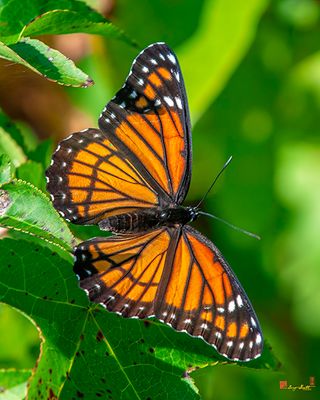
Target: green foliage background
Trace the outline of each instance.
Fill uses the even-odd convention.
[[[128,0],[117,0],[114,5],[111,19],[118,28],[112,29],[114,40],[110,36],[110,28],[93,27],[91,32],[110,37],[93,39],[91,53],[76,63],[79,68],[71,78],[63,75],[71,70],[59,55],[54,76],[48,78],[76,86],[87,86],[89,77],[96,83],[88,89],[64,87],[68,101],[95,122],[104,105],[122,85],[132,61],[140,49],[155,41],[166,41],[177,53],[185,79],[193,123],[193,177],[188,199],[189,204],[199,200],[229,155],[235,158],[204,204],[205,211],[213,213],[239,226],[259,234],[263,239],[258,242],[211,220],[200,219],[196,227],[213,240],[231,264],[253,303],[265,335],[282,364],[280,371],[244,368],[234,365],[219,365],[202,368],[191,373],[203,399],[283,399],[318,398],[317,387],[308,393],[279,390],[279,381],[284,380],[293,385],[308,384],[310,375],[320,382],[320,295],[319,291],[320,267],[319,227],[320,221],[320,5],[316,0],[249,0],[245,2],[226,0],[162,0],[133,2]],[[25,381],[39,354],[39,332],[26,317],[7,305],[0,304],[0,368],[5,369],[0,379],[0,386],[5,386],[8,379],[15,388]],[[44,168],[48,164],[51,151],[50,142],[37,142],[34,126],[21,125],[22,137],[2,115],[1,126],[6,126],[6,131],[0,131],[0,151],[8,156],[15,170],[16,177],[27,181],[44,191]],[[2,56],[21,46],[13,43],[19,33],[13,30],[5,32],[7,40],[0,50]],[[63,225],[63,238],[56,236],[54,228],[43,237],[58,244],[71,242],[69,229]],[[84,238],[98,233],[70,226],[76,236]],[[0,175],[1,182],[7,182],[13,173],[8,166]],[[16,214],[8,216],[4,226],[16,223]],[[42,27],[39,23],[28,28],[30,35]],[[16,186],[8,188],[16,194],[15,203],[20,201]],[[54,132],[47,132],[47,138],[58,139]],[[53,118],[60,119],[64,117],[52,111]],[[97,16],[88,22],[96,24],[100,21]],[[79,31],[90,32],[79,23]],[[65,33],[57,29],[45,33]],[[37,206],[47,201],[39,197]],[[87,1],[95,7],[99,1]],[[15,369],[21,374],[15,377]]]

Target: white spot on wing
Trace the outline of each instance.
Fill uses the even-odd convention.
[[[155,59],[151,59],[150,62],[155,65],[157,65],[158,64],[156,60]]]
[[[251,317],[251,323],[253,327],[257,327],[256,321],[255,321],[253,317]]]
[[[169,96],[164,96],[164,99],[167,104],[171,107],[175,104],[174,103],[172,99],[173,98],[167,97]]]
[[[132,91],[129,95],[129,97],[134,99],[135,98],[137,97],[137,93],[134,91]]]
[[[137,81],[138,85],[143,86],[144,84],[144,80],[142,78],[138,79],[138,83]]]
[[[182,109],[182,103],[180,98],[176,96],[175,99],[176,103],[178,107],[178,108]]]
[[[235,309],[235,302],[232,300],[231,300],[228,305],[228,310],[229,312],[233,312]]]
[[[149,68],[145,66],[142,68],[142,71],[146,73],[149,72]]]
[[[168,59],[174,64],[176,64],[176,60],[173,54],[171,53],[170,52],[167,56]]]
[[[258,333],[256,336],[256,344],[260,344],[262,342],[262,338],[260,334]]]
[[[243,302],[241,297],[238,293],[238,297],[237,295],[236,300],[238,307],[242,307],[243,306]]]

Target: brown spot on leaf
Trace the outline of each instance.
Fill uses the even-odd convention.
[[[100,329],[97,333],[96,338],[97,341],[99,342],[103,340],[104,336],[101,330]]]
[[[56,400],[58,399],[56,395],[54,393],[51,387],[49,390],[49,394],[47,400]]]

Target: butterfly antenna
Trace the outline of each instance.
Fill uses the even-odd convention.
[[[225,224],[235,230],[243,233],[258,240],[262,239],[261,238],[261,237],[253,233],[238,227],[230,223],[223,219],[216,216],[215,215],[200,211],[199,210],[198,214],[207,216],[224,223]]]
[[[232,160],[232,156],[230,156],[228,160],[225,163],[220,171],[217,175],[207,191],[203,197],[200,201],[195,207],[197,209],[198,209],[205,199],[217,181],[220,176],[226,168],[230,163]]]

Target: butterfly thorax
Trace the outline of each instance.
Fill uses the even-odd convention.
[[[191,207],[174,206],[176,207],[160,208],[150,208],[137,211],[130,213],[126,213],[112,216],[100,222],[99,226],[102,230],[106,230],[118,233],[132,233],[143,232],[158,228],[161,226],[167,226],[184,225],[196,219],[198,215],[197,210]]]

